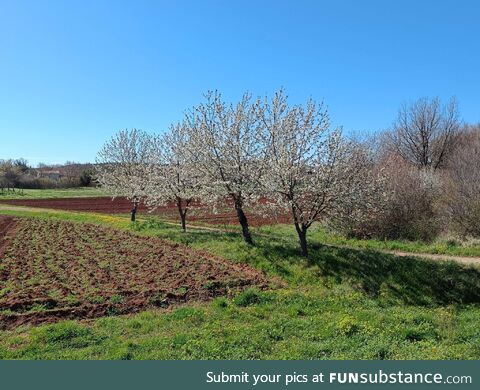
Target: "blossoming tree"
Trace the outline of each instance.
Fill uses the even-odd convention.
[[[323,104],[310,100],[303,106],[299,105],[289,107],[284,93],[281,89],[269,102],[267,99],[262,109],[262,121],[264,125],[264,138],[268,157],[266,174],[261,177],[266,193],[276,206],[291,213],[298,236],[302,254],[308,256],[307,231],[314,222],[338,216],[347,205],[352,206],[357,200],[355,195],[365,184],[363,180],[364,160],[358,158],[354,143],[343,138],[340,130],[331,130],[328,111]]]
[[[201,187],[200,174],[196,166],[195,162],[191,157],[187,150],[190,142],[190,139],[184,123],[180,123],[171,127],[169,132],[162,136],[156,137],[152,139],[152,166],[147,175],[146,200],[147,205],[152,209],[172,202],[176,205],[179,215],[183,231],[186,231],[186,216],[193,203],[199,196]]]
[[[125,130],[118,131],[109,141],[108,140],[98,154],[96,161],[96,177],[98,182],[105,191],[114,197],[124,197],[132,201],[131,220],[135,221],[138,206],[142,200],[146,198],[147,175],[151,166],[152,147],[151,138],[146,132],[137,129]]]
[[[263,173],[264,163],[264,149],[261,143],[261,132],[262,126],[258,112],[259,101],[252,101],[250,94],[245,94],[241,100],[235,105],[230,105],[224,102],[220,94],[216,92],[209,92],[206,96],[206,101],[193,109],[186,117],[191,142],[188,147],[191,157],[195,159],[195,165],[203,175],[202,188],[202,201],[213,204],[224,203],[226,199],[230,199],[236,212],[242,231],[245,242],[253,244],[245,211],[245,207],[255,204],[259,196],[260,177]]]

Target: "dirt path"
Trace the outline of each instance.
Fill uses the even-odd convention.
[[[466,264],[471,264],[480,265],[480,257],[473,257],[461,256],[438,254],[420,253],[399,251],[397,250],[381,250],[377,249],[375,250],[384,253],[392,254],[396,256],[403,257],[411,256],[425,258],[434,260],[453,261]]]
[[[390,254],[401,257],[416,257],[442,261],[454,261],[465,264],[480,265],[480,257],[473,257],[438,254],[425,253],[407,252],[398,250],[378,249],[370,249],[378,252]],[[0,213],[2,210],[43,212],[56,213],[62,212],[61,210],[47,209],[35,207],[16,206],[4,204],[0,204]],[[237,230],[221,228],[211,226],[197,225],[191,225],[187,225],[187,231],[190,229],[216,232],[239,233]],[[368,250],[368,248],[360,248],[351,246],[335,245],[327,245],[328,246],[360,250]],[[179,226],[178,222],[168,221],[164,221],[164,223],[174,226]],[[268,238],[270,236],[257,233],[255,234]],[[143,219],[139,218],[139,222]]]

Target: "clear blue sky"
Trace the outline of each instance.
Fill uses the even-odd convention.
[[[471,0],[359,1],[247,1],[114,1],[47,1],[0,0],[0,158],[26,157],[33,165],[39,162],[92,161],[103,142],[119,129],[135,127],[154,132],[164,131],[170,123],[180,119],[184,110],[200,101],[207,89],[219,89],[227,99],[236,99],[246,90],[262,95],[284,86],[294,103],[311,96],[324,101],[329,107],[333,123],[350,132],[374,132],[390,126],[401,103],[423,96],[458,97],[463,120],[470,122],[480,122],[480,1]]]

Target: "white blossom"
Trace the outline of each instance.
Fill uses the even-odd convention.
[[[202,200],[207,203],[212,204],[224,203],[228,199],[232,202],[241,225],[244,238],[247,243],[252,243],[247,218],[243,209],[255,203],[259,196],[260,178],[263,173],[264,165],[264,150],[261,137],[262,125],[258,114],[260,101],[252,101],[250,94],[245,94],[241,100],[235,105],[230,105],[224,102],[220,94],[216,92],[209,92],[206,96],[206,101],[193,109],[186,117],[190,137],[192,142],[188,145],[189,152],[197,168],[202,174]]]
[[[147,175],[151,166],[152,146],[150,137],[146,132],[135,129],[129,130],[121,130],[109,140],[99,152],[96,161],[96,165],[97,181],[106,192],[114,197],[124,197],[132,201],[132,221],[135,220],[135,215],[139,204],[146,196]]]
[[[297,105],[289,108],[284,92],[280,90],[269,103],[267,99],[262,110],[262,116],[265,129],[264,138],[267,145],[268,165],[266,172],[262,179],[266,195],[275,205],[292,214],[294,224],[299,237],[302,253],[308,255],[306,236],[307,231],[314,222],[339,216],[343,210],[354,205],[357,200],[357,193],[366,186],[364,173],[365,161],[352,142],[348,141],[343,137],[340,129],[331,130],[328,112],[324,105],[309,100],[305,106]]]
[[[190,143],[189,135],[184,124],[180,123],[171,127],[169,132],[164,135],[152,138],[151,159],[152,164],[147,174],[147,184],[145,192],[146,196],[146,204],[152,209],[174,203],[178,210],[183,230],[186,231],[186,216],[188,211],[192,206],[200,194],[200,174],[196,166],[195,162],[191,159],[187,149]]]

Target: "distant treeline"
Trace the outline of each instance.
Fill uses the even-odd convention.
[[[65,188],[91,186],[94,184],[92,179],[94,170],[92,164],[83,164],[72,162],[67,162],[64,164],[49,165],[45,164],[40,164],[35,168],[29,165],[27,160],[22,158],[18,159],[0,159],[0,193],[11,192],[21,189],[42,189]]]

